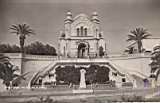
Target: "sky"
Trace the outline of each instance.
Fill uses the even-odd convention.
[[[35,31],[36,35],[28,37],[26,40],[26,46],[32,42],[38,41],[49,44],[57,48],[58,42],[59,32],[64,29],[64,22],[65,16],[67,11],[71,11],[74,17],[80,13],[83,13],[89,16],[95,11],[98,12],[99,18],[101,23],[100,25],[103,32],[105,40],[107,44],[107,48],[109,53],[119,53],[123,52],[127,45],[126,39],[129,32],[137,27],[142,27],[147,29],[150,34],[154,37],[160,37],[160,0],[0,0],[0,43],[6,43],[15,44],[19,45],[18,37],[15,35],[10,33],[10,30],[8,29],[12,24],[25,23],[29,24],[31,28]]]

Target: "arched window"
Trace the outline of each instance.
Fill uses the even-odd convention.
[[[98,35],[98,29],[96,29],[96,38]]]
[[[81,36],[83,36],[83,27],[81,26],[80,30],[81,28]]]
[[[65,45],[63,49],[64,49],[63,51],[64,53],[63,52],[64,56],[66,52],[65,52]]]
[[[84,29],[85,35],[86,37],[87,35],[87,28]]]
[[[77,28],[77,36],[79,36],[80,32],[79,28]]]

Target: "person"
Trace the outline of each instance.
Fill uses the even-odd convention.
[[[148,81],[149,83],[148,79],[144,79],[143,81],[144,83],[144,87],[147,87],[148,85]]]
[[[56,86],[56,79],[57,75],[55,73],[52,79],[53,85]]]
[[[42,85],[42,77],[39,77],[38,84],[41,85]]]

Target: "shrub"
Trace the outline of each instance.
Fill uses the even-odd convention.
[[[37,42],[32,43],[29,45],[25,47],[25,51],[27,54],[40,55],[56,55],[56,49],[48,44],[45,45],[40,42],[37,41]]]
[[[16,45],[2,44],[0,44],[0,53],[20,53],[20,48]]]
[[[68,83],[79,84],[80,78],[80,69],[85,69],[86,71],[86,82],[87,84],[98,83],[107,83],[105,82],[109,81],[109,68],[108,68],[104,66],[94,65],[92,65],[88,68],[81,67],[77,68],[76,68],[73,66],[66,66],[62,67],[60,66],[56,68],[57,80],[58,81],[62,81],[66,82],[64,84]]]
[[[129,82],[126,82],[122,84],[122,87],[133,87],[133,83]]]
[[[122,95],[121,97],[121,101],[126,102],[141,102],[146,100],[141,96],[133,95],[132,96]]]

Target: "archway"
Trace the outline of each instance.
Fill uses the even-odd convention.
[[[86,56],[87,50],[86,52],[86,47],[87,47],[85,43],[80,43],[78,46],[78,58],[84,58]]]

